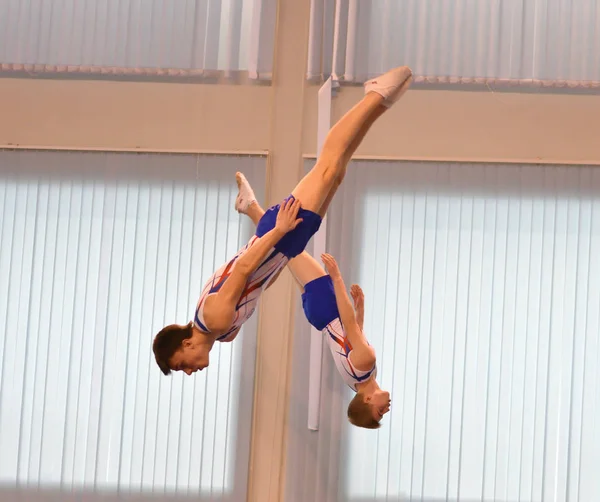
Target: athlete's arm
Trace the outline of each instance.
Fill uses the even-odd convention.
[[[355,308],[357,322],[362,332],[363,329],[364,321],[364,294],[362,290],[359,285],[353,284],[350,289],[350,291],[354,304],[354,310]]]
[[[218,293],[209,296],[206,300],[204,311],[204,317],[207,329],[216,335],[225,333],[230,327],[235,315],[235,308],[250,276],[264,260],[277,242],[288,232],[294,229],[303,220],[296,217],[300,208],[300,201],[290,199],[281,205],[274,228],[260,238],[238,259],[230,275],[224,282]]]
[[[350,299],[347,293],[345,284],[335,260],[331,255],[323,254],[322,259],[333,283],[336,301],[344,331],[352,346],[352,364],[359,370],[366,371],[372,368],[375,363],[375,354],[373,349],[368,343],[359,324],[353,307]]]

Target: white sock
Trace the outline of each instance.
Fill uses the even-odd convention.
[[[240,213],[245,214],[248,209],[252,203],[256,202],[256,198],[254,193],[248,181],[242,173],[238,172],[236,174],[236,182],[238,186],[239,191],[235,203],[235,209]]]
[[[383,105],[390,108],[408,89],[412,81],[412,72],[408,66],[395,68],[380,76],[365,83],[365,94],[369,92],[375,92],[381,95],[384,99]]]

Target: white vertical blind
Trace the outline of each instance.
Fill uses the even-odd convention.
[[[93,0],[26,1],[0,0],[0,71],[7,72],[45,73],[101,75],[180,77],[214,76],[224,72],[228,75],[234,72],[250,71],[250,78],[271,78],[275,17],[275,0],[107,0],[100,2]]]
[[[331,494],[348,501],[405,500],[588,501],[600,499],[600,324],[600,171],[597,167],[493,165],[355,161],[349,167],[343,191],[334,203],[329,227],[329,248],[339,256],[347,283],[358,282],[365,291],[365,332],[377,351],[380,386],[391,391],[392,406],[379,431],[360,430],[348,424],[344,414],[351,395],[339,378],[329,380],[330,358],[326,358],[321,402],[323,422],[318,438],[291,430],[289,460],[303,477],[304,493]],[[292,387],[304,400],[300,374]],[[306,348],[295,357],[297,366],[306,362]],[[301,403],[292,404],[292,415],[304,413]],[[339,481],[332,455],[339,459]]]
[[[251,422],[243,418],[251,415],[256,320],[250,321],[234,344],[217,344],[211,354],[211,367],[191,378],[178,373],[165,378],[154,361],[151,346],[154,334],[166,324],[189,322],[204,280],[245,242],[254,229],[232,209],[236,195],[235,170],[243,170],[263,197],[265,158],[182,155],[0,151],[0,319],[0,350],[0,485],[51,488],[210,495],[214,500],[238,500],[245,494]]]
[[[347,494],[382,497],[406,492],[413,497],[498,500],[596,500],[600,495],[600,482],[595,474],[600,466],[597,401],[600,396],[598,328],[600,285],[600,171],[591,167],[396,164],[378,165],[357,166],[361,182],[370,185],[362,201],[365,224],[360,238],[369,244],[361,255],[359,273],[368,301],[367,326],[379,353],[381,382],[392,389],[392,412],[376,443],[368,442],[368,433],[350,431],[348,451],[364,448],[378,460],[368,466],[361,461],[370,455],[348,455],[348,473],[365,472],[347,478]]]
[[[398,65],[410,65],[415,73],[415,82],[442,83],[480,83],[600,88],[600,5],[598,0],[582,0],[575,2],[556,0],[455,1],[451,0],[381,0],[374,2],[354,0],[313,0],[312,33],[308,74],[309,78],[326,78],[330,73],[345,81],[362,82]],[[334,8],[336,17],[322,15]]]

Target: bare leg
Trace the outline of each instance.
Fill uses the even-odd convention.
[[[321,209],[329,193],[339,177],[345,169],[344,159],[348,156],[348,151],[360,131],[367,122],[372,114],[380,108],[386,109],[382,104],[384,100],[382,96],[372,92],[368,94],[343,117],[329,132],[318,160],[313,168],[298,184],[292,192],[293,196],[301,201],[303,209],[310,210],[323,216]]]
[[[302,290],[306,284],[314,280],[327,275],[322,266],[308,253],[305,251],[289,261],[287,265],[299,286]]]
[[[260,220],[265,213],[264,209],[260,205],[257,201],[255,201],[249,205],[249,206],[243,214],[246,214],[252,221],[256,226]]]
[[[319,211],[320,216],[324,217],[328,210],[329,206],[335,195],[345,176],[347,166],[352,156],[366,135],[373,123],[388,109],[382,106],[373,113],[361,128],[350,147],[348,149],[342,161],[343,168],[336,179]]]
[[[362,142],[367,133],[378,118],[380,118],[383,114],[388,108],[380,106],[371,114],[367,120],[359,130],[356,136],[350,146],[345,153],[346,157],[343,159],[343,163],[347,165],[351,159],[358,147]],[[345,168],[343,173],[345,175]]]
[[[302,208],[324,215],[323,207],[327,208],[329,204],[327,199],[332,189],[338,189],[335,185],[340,183],[346,168],[347,163],[375,120],[385,112],[398,95],[402,94],[410,83],[411,72],[406,66],[391,71],[379,78],[380,83],[370,84],[369,90],[362,100],[341,118],[328,133],[319,158],[312,170],[301,180],[291,194],[302,202]]]

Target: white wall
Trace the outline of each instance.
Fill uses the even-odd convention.
[[[0,78],[0,145],[14,145],[74,148],[180,150],[248,151],[265,150],[269,147],[269,116],[271,89],[265,86],[208,85],[91,81],[77,81]]]
[[[44,146],[81,148],[228,151],[264,151],[272,148],[271,123],[273,88],[251,84],[246,86],[7,79],[0,79],[0,104],[3,113],[0,122],[0,145]],[[600,96],[588,95],[446,91],[417,89],[409,92],[403,100],[379,121],[356,155],[399,158],[515,160],[595,163],[600,160]],[[303,96],[292,98],[279,104],[283,112],[304,100],[302,126],[302,153],[311,155],[316,152],[317,86],[309,86]],[[363,95],[361,87],[344,87],[333,100],[335,121]]]
[[[357,152],[357,156],[370,156],[408,159],[449,160],[499,160],[576,162],[591,163],[600,162],[600,96],[557,94],[473,92],[428,90],[421,88],[409,91],[399,104],[393,108],[378,121]],[[310,92],[305,108],[303,148],[306,154],[316,152],[317,92]],[[334,98],[334,120],[356,103],[363,93],[361,87],[342,88],[339,95]]]

